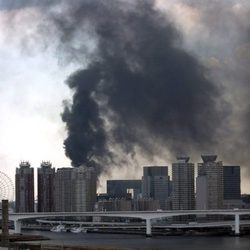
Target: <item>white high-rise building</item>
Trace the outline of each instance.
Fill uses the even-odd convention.
[[[196,199],[197,209],[223,209],[223,196],[224,198],[223,191],[223,166],[222,161],[216,162],[217,156],[215,155],[201,155],[203,163],[198,163],[198,173],[196,189]]]
[[[195,205],[194,184],[194,165],[193,163],[189,163],[189,157],[177,157],[177,162],[172,164],[172,206],[173,210],[191,210],[195,209]]]

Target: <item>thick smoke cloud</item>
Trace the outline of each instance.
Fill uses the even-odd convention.
[[[178,33],[173,26],[155,9],[151,1],[136,1],[130,4],[120,1],[78,1],[72,6],[67,6],[61,13],[50,12],[50,17],[61,37],[61,46],[66,54],[78,51],[77,59],[82,58],[82,63],[86,63],[85,55],[90,55],[80,46],[85,44],[80,37],[86,37],[86,31],[95,45],[90,58],[88,56],[88,65],[70,76],[67,83],[74,93],[72,103],[65,106],[62,116],[68,131],[68,136],[64,143],[67,156],[71,159],[73,166],[88,165],[107,166],[116,159],[116,147],[120,148],[125,156],[134,156],[138,150],[143,154],[148,156],[156,154],[157,144],[175,154],[186,152],[189,148],[193,148],[199,151],[206,149],[210,150],[216,142],[217,132],[216,128],[220,126],[221,115],[216,102],[220,97],[220,91],[206,76],[207,72],[194,57],[179,48],[181,41]]]
[[[188,35],[187,39],[192,51],[206,63],[208,63],[210,69],[210,77],[215,82],[223,86],[223,98],[226,98],[228,103],[230,103],[231,113],[227,118],[223,117],[220,119],[224,119],[222,128],[223,132],[219,139],[221,143],[217,145],[216,149],[218,153],[223,159],[223,161],[232,164],[238,164],[244,167],[245,173],[250,172],[249,165],[250,144],[249,129],[250,119],[249,121],[250,107],[249,96],[250,98],[249,85],[250,73],[249,69],[250,57],[250,2],[245,0],[239,1],[234,0],[226,1],[178,1],[174,3],[181,3],[187,5],[194,11],[199,14],[199,22]]]
[[[59,0],[52,0],[54,1],[48,0],[0,0],[0,10],[11,10],[22,9],[28,7],[40,7],[44,6],[47,8],[49,5],[58,3],[61,1]]]
[[[74,62],[81,67],[65,81],[73,93],[72,101],[65,102],[62,119],[65,123],[68,135],[64,142],[65,151],[75,167],[82,165],[93,166],[104,172],[110,166],[125,164],[127,159],[137,160],[138,155],[148,159],[157,156],[165,159],[180,154],[191,154],[196,156],[203,152],[214,152],[229,159],[236,147],[242,147],[241,143],[235,143],[234,139],[240,135],[246,139],[248,107],[241,113],[240,122],[236,123],[235,108],[234,86],[227,83],[236,80],[243,84],[243,70],[246,84],[249,77],[242,59],[225,60],[232,50],[237,50],[239,35],[249,30],[247,23],[230,9],[234,1],[221,1],[219,6],[215,0],[204,5],[204,1],[189,1],[173,0],[167,3],[178,3],[182,6],[186,5],[197,10],[201,17],[199,21],[202,28],[196,38],[189,34],[190,42],[187,46],[182,40],[182,35],[176,28],[168,12],[163,14],[156,9],[154,1],[127,0],[107,1],[96,0],[50,1],[22,0],[24,1],[0,1],[0,9],[13,10],[32,7],[32,11],[38,11],[42,17],[40,26],[36,28],[35,46],[40,43],[47,43],[48,47],[58,46],[57,56],[66,63]],[[213,65],[209,71],[201,64],[200,59],[205,66],[207,59]],[[242,44],[247,44],[249,37],[245,35]],[[240,93],[237,98],[243,98]],[[244,139],[244,146],[248,144]],[[226,42],[224,37],[229,37]]]
[[[91,160],[92,157],[104,157],[106,153],[106,135],[104,127],[104,121],[100,116],[100,112],[98,104],[93,98],[92,94],[95,90],[98,82],[100,78],[98,66],[97,65],[87,70],[82,70],[77,72],[69,78],[67,82],[70,88],[75,89],[75,92],[72,106],[69,108],[66,104],[62,118],[64,122],[66,122],[68,130],[68,137],[64,143],[67,156],[69,156],[72,161],[72,166],[79,166],[83,164],[93,165],[94,161]],[[85,84],[78,84],[83,83]]]
[[[66,81],[73,94],[73,100],[65,102],[62,118],[66,125],[68,133],[65,143],[65,151],[74,166],[84,165],[99,167],[100,172],[118,165],[129,165],[126,160],[133,163],[145,158],[144,163],[156,163],[154,156],[170,161],[179,153],[189,154],[196,163],[201,153],[216,153],[225,164],[240,164],[245,173],[249,172],[250,138],[249,134],[250,112],[249,72],[250,52],[250,0],[213,0],[209,1],[197,0],[177,0],[135,1],[131,0],[103,1],[98,0],[50,1],[25,0],[11,1],[0,0],[0,11],[7,24],[0,27],[5,30],[6,42],[16,39],[21,42],[22,50],[35,53],[42,48],[49,48],[50,52],[57,48],[55,57],[62,63],[73,63],[81,68]],[[154,7],[159,5],[164,16]]]

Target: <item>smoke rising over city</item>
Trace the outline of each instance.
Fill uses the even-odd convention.
[[[123,165],[127,158],[136,159],[136,155],[149,159],[155,156],[172,158],[180,154],[191,154],[195,156],[203,152],[216,153],[227,161],[244,165],[249,159],[249,112],[250,108],[248,87],[249,79],[249,15],[237,5],[235,1],[226,1],[206,3],[198,1],[143,1],[92,1],[88,0],[76,1],[33,1],[10,1],[0,5],[2,9],[11,10],[30,7],[41,9],[45,18],[38,28],[45,42],[56,44],[59,58],[66,63],[72,62],[78,64],[80,69],[71,74],[66,81],[73,94],[72,100],[65,100],[62,118],[67,130],[67,137],[64,142],[65,152],[74,167],[82,165],[95,166],[101,171],[108,171],[108,166]],[[200,30],[191,31],[187,37],[172,19],[169,9],[174,7],[191,14],[200,25]],[[162,13],[156,6],[161,2],[168,11]]]
[[[85,68],[71,75],[67,83],[74,91],[72,105],[66,106],[62,116],[68,130],[68,136],[64,143],[67,156],[72,159],[72,166],[87,165],[91,162],[99,163],[112,161],[115,153],[111,148],[115,145],[120,146],[125,154],[132,155],[136,154],[136,146],[142,153],[155,155],[153,141],[174,152],[184,152],[189,144],[200,149],[209,144],[215,143],[216,129],[219,122],[220,113],[217,109],[215,101],[220,95],[219,89],[212,82],[207,79],[205,70],[195,58],[179,48],[180,39],[176,30],[160,13],[153,9],[151,1],[138,1],[132,5],[120,2],[109,2],[97,1],[91,2],[83,1],[73,8],[66,14],[56,16],[54,21],[68,43],[72,42],[76,33],[88,22],[96,40],[95,58]]]

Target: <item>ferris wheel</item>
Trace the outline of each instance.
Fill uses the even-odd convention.
[[[6,174],[1,171],[0,172],[0,201],[4,199],[9,199],[7,200],[13,201],[14,199],[14,186],[12,181]]]

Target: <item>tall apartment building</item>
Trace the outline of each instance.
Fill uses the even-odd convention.
[[[223,166],[222,161],[216,162],[217,156],[215,155],[202,155],[201,157],[204,163],[198,163],[198,175],[196,185],[196,209],[219,209],[223,208],[223,199],[224,195],[223,188]]]
[[[189,163],[189,157],[177,157],[177,162],[172,164],[172,209],[175,210],[191,210],[195,209],[195,205],[194,184],[194,165],[193,163]]]
[[[55,179],[55,211],[58,212],[72,212],[72,186],[71,177],[73,168],[60,168],[56,170]]]
[[[92,211],[94,210],[94,206],[96,199],[96,185],[97,181],[96,172],[94,168],[82,167],[77,168],[63,168],[57,169],[55,176],[55,210],[58,212],[77,212]]]
[[[16,169],[15,182],[16,202],[16,212],[34,212],[34,169],[30,167],[30,163],[28,162],[21,162],[18,169],[17,167]]]
[[[38,212],[51,212],[55,211],[54,193],[55,185],[54,180],[55,182],[55,170],[52,166],[50,162],[42,162],[40,168],[38,168]]]
[[[166,166],[147,166],[143,167],[142,188],[142,197],[145,198],[151,198],[154,200],[158,200],[160,205],[161,210],[162,209],[166,209],[169,195],[169,191],[170,181],[168,174],[168,167]]]
[[[72,179],[71,177],[72,185],[73,189],[71,190],[73,191],[72,196],[73,200],[72,203],[72,207],[73,211],[78,212],[80,212],[93,211],[96,200],[97,180],[96,172],[94,168],[90,167],[82,167],[82,166],[78,168],[74,168],[72,172]]]

